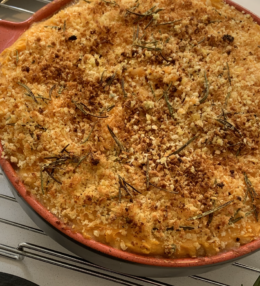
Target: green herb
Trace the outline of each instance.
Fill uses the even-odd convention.
[[[256,193],[254,188],[253,187],[251,182],[248,177],[246,173],[244,173],[244,179],[246,184],[247,190],[247,191],[249,194],[251,198],[251,201],[254,202],[255,198],[256,196],[257,198],[257,193]]]
[[[108,85],[108,89],[110,87],[114,80],[116,76],[116,72],[110,77],[108,77],[108,79],[107,83],[104,87],[104,90]]]
[[[141,18],[151,16],[151,15],[156,14],[165,9],[159,9],[155,10],[156,6],[153,6],[153,7],[149,9],[149,10],[142,14],[141,13],[137,13],[127,9],[126,11],[131,14],[141,17]]]
[[[126,182],[124,178],[122,178],[122,179],[124,183],[125,184],[129,186],[129,187],[133,189],[133,191],[138,192],[136,193],[143,194],[135,188],[127,182]]]
[[[200,103],[201,104],[205,102],[209,95],[209,85],[207,76],[206,71],[204,75],[205,79],[205,83],[206,89],[204,97],[199,101]]]
[[[234,132],[235,134],[238,133],[240,137],[242,136],[240,132],[237,128],[227,121],[226,120],[218,119],[214,119],[223,125],[227,128]]]
[[[56,182],[59,184],[63,184],[61,182],[52,175],[52,173],[50,173],[47,169],[43,170]]]
[[[229,223],[228,224],[230,225],[235,223],[244,218],[242,217],[244,216],[236,217],[239,212],[241,209],[242,208],[238,208],[234,214],[229,220]]]
[[[145,30],[152,24],[153,20],[153,18],[151,18],[151,19],[144,29]]]
[[[103,76],[106,71],[107,70],[104,70],[101,75],[100,81],[101,85],[103,81]]]
[[[82,0],[87,3],[91,3],[91,1],[86,0]]]
[[[64,33],[66,30],[66,20],[64,20],[63,31]]]
[[[178,194],[178,192],[173,192],[163,188],[157,186],[150,182],[149,184],[157,189],[167,192],[175,194]]]
[[[228,62],[227,63],[228,77],[229,83],[231,87],[231,81],[230,70]]]
[[[106,112],[110,112],[115,106],[116,105],[112,105],[108,107],[107,106]]]
[[[173,60],[168,60],[162,53],[161,51],[159,54],[166,62],[171,63],[172,61]]]
[[[124,79],[121,79],[121,86],[125,99],[127,96],[127,94],[124,87]]]
[[[166,157],[170,157],[170,156],[178,154],[190,144],[196,139],[198,138],[198,135],[197,135],[193,137],[188,141],[181,147]]]
[[[18,65],[19,58],[19,54],[17,50],[16,51],[16,65]]]
[[[121,151],[126,151],[125,147],[123,145],[120,141],[116,136],[113,131],[108,124],[107,127],[109,131],[109,132],[116,143]]]
[[[194,228],[195,227],[185,226],[179,226],[179,228],[181,228],[185,230],[193,230]]]
[[[162,51],[162,49],[158,47],[149,47],[137,44],[132,45],[138,47],[139,47],[143,49],[147,49],[149,51]]]
[[[150,87],[152,93],[154,97],[155,100],[156,98],[156,96],[153,88],[149,80],[148,83]]]
[[[194,220],[199,219],[208,215],[215,212],[220,210],[224,208],[234,202],[233,200],[231,201],[230,201],[218,207],[203,213],[193,217],[192,217],[187,220]]]
[[[87,137],[81,144],[82,144],[86,143],[89,139],[97,123],[98,122],[95,122],[89,133]]]
[[[128,194],[133,198],[133,196],[127,187],[127,185],[125,183],[124,179],[120,176],[118,174],[119,181],[119,185],[120,183],[121,188],[125,189]]]
[[[86,155],[79,159],[79,160],[74,170],[75,171],[79,166],[82,162],[82,161],[86,159],[89,154]]]
[[[253,205],[254,209],[254,213],[257,223],[258,221],[258,211],[255,205]]]
[[[41,99],[45,102],[46,99],[48,101],[52,99],[49,98],[46,98],[42,96],[41,96],[39,93],[37,97],[34,98],[38,98]],[[30,96],[27,92],[26,95]]]
[[[82,103],[77,102],[73,100],[71,100],[74,104],[84,115],[88,115],[93,117],[102,118],[107,118],[108,116],[97,115],[90,113],[87,111],[86,110],[86,106]]]
[[[211,9],[215,10],[220,16],[222,15],[217,9],[213,8]]]
[[[43,27],[57,30],[61,30],[61,27],[55,26],[45,26]]]
[[[50,88],[49,93],[49,97],[51,100],[51,97],[52,93],[56,86],[56,84],[55,84]]]
[[[146,169],[146,187],[148,190],[149,186],[149,180],[150,182],[149,175],[149,159],[147,155]]]
[[[38,102],[35,96],[29,87],[22,83],[18,82],[18,84],[24,88],[29,93],[25,94],[27,95],[33,99],[37,104]]]
[[[67,144],[60,152],[61,153],[65,153],[63,152],[70,153],[66,150],[67,148],[70,144]]]
[[[171,88],[172,82],[171,82],[166,91],[164,91],[163,95],[167,105],[170,115],[174,120],[173,110],[172,106],[169,101],[168,94],[169,89]]]
[[[208,227],[210,225],[213,219],[214,215],[214,213],[210,213],[212,214],[209,214],[207,225]],[[213,206],[215,209],[216,201],[216,200],[214,200]]]
[[[231,91],[230,93],[229,91],[225,99],[225,108],[226,108],[228,101],[231,95]]]
[[[158,22],[157,26],[164,25],[169,25],[174,24],[183,20],[184,19],[179,19],[177,20],[169,22],[159,23]]]

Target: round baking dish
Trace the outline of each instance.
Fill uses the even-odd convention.
[[[233,250],[227,251],[211,257],[186,258],[180,259],[168,259],[152,257],[130,253],[116,249],[98,242],[84,238],[81,234],[75,233],[67,226],[60,221],[57,217],[52,214],[33,197],[32,197],[18,177],[13,167],[7,160],[3,159],[1,155],[3,151],[2,145],[0,143],[0,164],[4,172],[14,196],[23,209],[40,228],[48,235],[64,247],[87,260],[105,267],[125,273],[141,276],[158,277],[186,276],[194,274],[201,274],[224,266],[260,250],[260,237],[259,239]],[[55,0],[36,13],[26,21],[21,23],[13,23],[5,21],[0,21],[0,32],[1,36],[0,43],[0,52],[11,45],[23,32],[29,28],[32,23],[33,23],[47,18],[73,0]],[[260,18],[241,6],[229,0],[224,1],[233,6],[240,11],[244,11],[252,16],[255,21],[260,25]]]

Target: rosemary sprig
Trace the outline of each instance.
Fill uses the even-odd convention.
[[[230,93],[229,91],[225,99],[225,107],[226,109],[227,105],[229,99],[231,95],[231,91]]]
[[[199,135],[196,135],[189,140],[182,146],[178,149],[166,157],[170,157],[170,156],[178,154],[190,144],[196,139],[197,139]]]
[[[51,100],[52,93],[56,86],[56,84],[55,84],[50,88],[49,93],[49,97]]]
[[[153,88],[149,80],[148,83],[150,87],[151,91],[153,95],[154,99],[156,99],[156,96]]]
[[[147,155],[146,169],[146,188],[149,189],[150,178],[149,175],[149,159]]]
[[[119,182],[119,183],[122,189],[123,188],[133,199],[133,196],[127,187],[127,185],[125,183],[124,179],[119,175],[118,174]]]
[[[110,87],[114,80],[116,76],[116,72],[110,77],[108,77],[108,79],[107,83],[103,88],[105,89],[108,85],[108,89]]]
[[[209,215],[207,223],[207,227],[210,225],[213,219],[214,215],[214,213],[213,213],[209,214]],[[216,201],[216,200],[214,200],[213,206],[215,209]]]
[[[206,70],[204,75],[205,79],[206,91],[204,97],[198,102],[201,104],[205,102],[209,95],[209,85]]]
[[[126,150],[124,146],[119,139],[118,139],[109,125],[107,125],[108,130],[114,140],[118,146],[121,151],[126,151]]]
[[[18,65],[19,58],[19,54],[17,50],[16,51],[16,65]]]
[[[143,194],[141,192],[137,190],[137,189],[127,182],[126,182],[124,178],[122,178],[122,179],[124,183],[125,184],[129,186],[131,189],[132,187],[132,190],[140,194]]]
[[[166,91],[164,91],[163,95],[167,105],[170,115],[174,120],[173,109],[173,108],[169,101],[168,95],[168,91],[170,90],[172,83],[173,82],[171,82]]]
[[[234,214],[229,220],[229,224],[228,222],[229,225],[233,224],[237,222],[243,218],[245,218],[243,216],[237,217],[236,217],[239,212],[241,209],[242,208],[238,208]]]
[[[53,174],[46,169],[43,170],[53,179],[53,180],[59,184],[62,184],[59,180],[54,177]]]
[[[126,99],[127,95],[127,94],[124,87],[124,80],[122,77],[121,82],[121,86],[123,93],[123,94]]]
[[[103,82],[103,76],[106,71],[107,70],[104,70],[101,75],[100,80],[101,85]]]
[[[86,155],[79,159],[79,160],[74,170],[75,171],[79,166],[87,157],[89,154]]]
[[[86,107],[83,103],[77,102],[73,100],[71,100],[74,104],[83,114],[88,115],[93,117],[102,118],[107,118],[108,116],[97,115],[90,113],[87,111],[86,112]]]
[[[61,27],[57,26],[45,26],[43,27],[57,30],[61,30]]]
[[[256,193],[254,188],[253,187],[251,182],[248,177],[246,173],[244,171],[244,178],[246,185],[247,189],[247,193],[250,195],[252,203],[254,202],[255,198],[256,196],[257,198],[257,193]]]
[[[67,31],[66,30],[66,20],[64,20],[63,28],[63,32]]]
[[[70,144],[67,144],[60,152],[61,153],[65,153],[63,152],[70,153],[66,150],[67,148]]]
[[[156,26],[167,25],[169,25],[174,24],[183,20],[184,19],[179,19],[177,20],[172,21],[168,22],[165,22],[156,24]]]
[[[228,80],[231,87],[231,81],[230,70],[228,62],[227,61],[227,66],[228,76]]]
[[[128,9],[125,10],[130,14],[136,15],[137,16],[141,18],[151,16],[154,14],[156,14],[165,9],[160,9],[160,8],[156,10],[155,11],[156,6],[153,6],[153,7],[146,11],[147,12],[141,13],[137,13]]]
[[[151,19],[144,29],[145,30],[151,25],[154,19],[152,17]]]
[[[26,95],[30,96],[37,104],[38,102],[35,96],[31,90],[28,86],[20,82],[17,83],[24,88],[28,93]]]
[[[82,144],[86,143],[89,139],[97,123],[97,121],[96,121],[90,131],[87,137],[81,144]]]
[[[234,132],[236,135],[236,133],[239,134],[240,137],[242,137],[242,135],[238,129],[236,127],[226,120],[219,119],[215,119],[215,120],[223,125],[227,128]]]
[[[139,47],[143,49],[147,49],[149,51],[162,51],[162,49],[158,47],[148,47],[143,45],[135,44],[133,46]]]
[[[218,207],[203,213],[193,217],[192,217],[187,220],[194,220],[199,219],[208,215],[215,212],[220,210],[224,208],[234,202],[234,200],[232,200]]]
[[[168,190],[164,188],[159,187],[150,182],[149,185],[150,185],[156,188],[157,189],[167,192],[175,194],[178,194],[178,192],[173,192]]]

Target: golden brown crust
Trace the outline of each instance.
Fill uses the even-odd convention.
[[[13,46],[3,52],[0,58],[0,134],[5,156],[18,168],[19,175],[28,189],[56,216],[85,236],[131,252],[170,257],[190,257],[210,255],[244,244],[259,237],[260,229],[258,218],[260,186],[259,142],[260,76],[259,70],[260,48],[259,28],[248,15],[244,15],[219,1],[180,0],[176,1],[162,0],[153,8],[153,2],[149,0],[140,2],[121,0],[116,3],[96,0],[90,3],[81,0],[76,4],[65,9],[46,21],[35,25],[22,36]]]

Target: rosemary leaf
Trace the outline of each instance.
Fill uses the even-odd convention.
[[[151,25],[154,19],[152,17],[151,19],[144,29],[145,30]]]
[[[231,201],[230,201],[218,207],[203,213],[193,217],[192,217],[187,220],[194,220],[199,219],[208,215],[215,212],[220,210],[231,204],[231,203],[235,201],[233,200]]]
[[[55,26],[45,26],[43,27],[57,30],[61,30],[61,27]]]
[[[229,91],[225,99],[225,107],[226,109],[227,105],[229,99],[231,95],[231,91],[230,93]]]
[[[159,55],[167,62],[170,63],[172,62],[172,60],[168,60],[162,53],[161,51]]]
[[[125,188],[125,190],[133,199],[133,196],[127,187],[127,186],[125,182],[122,177],[118,175],[119,181],[119,183],[124,190]]]
[[[125,184],[129,186],[131,188],[136,192],[140,194],[143,194],[135,188],[127,182],[126,182],[124,178],[122,178],[122,179],[124,183]]]
[[[231,130],[235,133],[238,133],[241,138],[242,135],[238,129],[233,125],[229,122],[225,120],[220,119],[216,119],[216,121],[217,121],[223,125],[227,128]]]
[[[66,150],[67,148],[70,144],[67,144],[60,152],[61,153],[65,153],[63,152],[70,153]]]
[[[46,169],[45,168],[46,173],[56,182],[60,184],[63,184],[61,182],[52,175],[52,173],[51,173]]]
[[[103,81],[103,76],[106,71],[107,70],[104,70],[101,75],[100,82],[102,85]]]
[[[251,182],[248,177],[246,173],[244,173],[244,178],[246,185],[248,194],[250,195],[252,203],[253,202],[254,202],[255,197],[257,197],[257,193],[256,193],[254,188],[253,187]]]
[[[154,99],[156,99],[156,96],[153,88],[149,80],[148,83],[150,87],[151,91],[153,95]]]
[[[127,94],[124,87],[124,79],[121,79],[121,86],[123,93],[123,94],[126,99],[127,95]]]
[[[64,33],[66,30],[66,20],[64,20],[63,31]]]
[[[61,94],[64,89],[64,86],[60,86],[59,91],[58,89],[58,94]]]
[[[196,135],[193,137],[188,141],[181,147],[166,157],[170,157],[170,156],[178,154],[190,144],[196,139],[197,139],[199,135]]]
[[[104,90],[108,85],[108,89],[110,87],[114,80],[116,76],[116,71],[110,78],[107,83],[104,87]]]
[[[97,123],[98,122],[95,122],[89,133],[87,137],[81,144],[82,144],[86,143],[89,139]]]
[[[120,149],[122,151],[126,151],[125,147],[123,145],[120,141],[116,136],[113,131],[108,124],[107,127],[112,137]]]
[[[77,169],[82,162],[82,161],[86,159],[89,154],[86,155],[81,158],[80,159],[75,168],[74,171]]]
[[[179,19],[177,20],[168,22],[158,23],[157,26],[165,25],[169,25],[174,24],[183,20],[184,19]]]
[[[138,47],[145,49],[147,49],[149,51],[162,51],[162,49],[158,47],[149,47],[137,44],[132,45]]]
[[[204,97],[199,101],[200,103],[201,104],[205,102],[209,95],[209,85],[207,76],[206,71],[204,75],[205,79],[206,91]]]
[[[116,6],[120,7],[115,1],[111,1],[101,0],[103,2],[107,4],[113,4],[111,5]]]
[[[50,88],[49,93],[49,97],[51,100],[51,97],[52,93],[56,86],[56,84],[55,84]]]
[[[20,82],[17,83],[24,88],[28,93],[26,95],[30,96],[37,104],[38,102],[35,96],[31,90],[28,86]]]
[[[83,114],[88,115],[93,117],[102,118],[107,118],[108,116],[97,115],[90,113],[85,110],[86,106],[82,103],[77,102],[73,100],[71,100],[74,104]]]

